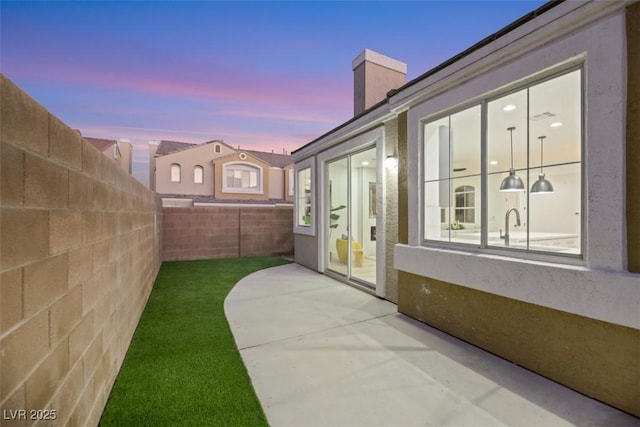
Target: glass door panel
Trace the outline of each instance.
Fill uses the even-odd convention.
[[[350,273],[352,278],[375,285],[376,281],[376,232],[377,198],[378,191],[377,184],[377,173],[376,150],[374,146],[374,148],[352,155],[350,163],[350,185],[351,189],[350,218],[351,257],[350,264],[351,268]]]
[[[325,209],[326,220],[325,223],[329,225],[326,231],[327,268],[348,278],[348,270],[349,257],[348,244],[349,184],[349,179],[348,158],[344,158],[339,160],[329,163],[327,167],[328,183],[328,203]]]
[[[328,203],[325,209],[326,228],[326,269],[343,276],[347,279],[353,279],[368,287],[375,288],[376,280],[377,201],[378,197],[376,147],[327,163],[327,197]]]

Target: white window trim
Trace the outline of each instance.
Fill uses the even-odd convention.
[[[200,165],[195,165],[193,171],[194,169],[194,184],[204,184],[204,167]],[[200,175],[201,180],[198,182],[196,179],[196,171],[199,170],[201,171],[201,177]]]
[[[295,179],[294,188],[294,234],[299,234],[311,236],[316,236],[317,218],[317,207],[316,190],[317,184],[314,157],[310,157],[295,164],[293,171],[294,181]],[[307,168],[311,169],[310,170],[311,190],[310,194],[311,202],[311,223],[306,226],[299,225],[297,217],[298,207],[298,196],[297,192],[300,187],[298,181],[298,172]]]
[[[264,194],[263,188],[264,176],[264,168],[257,164],[249,162],[236,161],[223,164],[222,173],[222,193],[249,194]],[[232,166],[244,166],[258,170],[258,189],[241,188],[229,187],[227,185],[226,173],[229,168],[233,169]]]
[[[288,195],[290,196],[294,196],[295,194],[295,175],[294,170],[292,167],[288,172]]]
[[[420,193],[419,224],[421,246],[451,250],[471,250],[481,253],[489,253],[501,256],[542,261],[557,262],[574,265],[585,265],[584,257],[586,250],[585,242],[587,241],[585,222],[586,215],[582,215],[581,250],[579,255],[550,252],[539,252],[524,250],[516,250],[505,248],[498,248],[494,246],[480,247],[476,244],[471,244],[425,239],[424,234],[424,224],[425,216],[423,199],[424,193],[423,163],[424,157],[424,126],[435,119],[452,115],[476,105],[482,105],[481,113],[484,119],[488,103],[516,90],[521,90],[537,84],[546,79],[558,77],[576,70],[581,70],[581,96],[584,110],[584,65],[581,63],[568,65],[562,64],[547,70],[542,73],[535,73],[515,83],[509,84],[485,94],[475,97],[471,103],[463,103],[456,107],[444,110],[444,114],[440,112],[426,116],[416,120],[420,128],[417,133],[420,139],[418,172],[420,176],[419,189]],[[585,192],[584,173],[585,163],[584,132],[582,132],[581,154],[581,176],[583,180],[582,189],[582,212],[585,213],[586,196]],[[481,181],[486,183],[487,173],[481,173]],[[586,121],[586,115],[583,111],[582,120]],[[487,207],[482,204],[481,213]],[[482,192],[484,188],[480,187],[477,191]],[[481,139],[485,141],[485,135],[481,135]],[[483,156],[480,161],[487,162]],[[480,127],[486,129],[486,123]],[[415,121],[415,115],[410,115]],[[414,113],[421,107],[417,107]]]
[[[171,163],[170,166],[170,182],[173,183],[179,183],[181,182],[182,168],[180,164],[178,163]],[[177,180],[174,180],[174,166],[177,167],[177,172],[178,170],[177,176]]]

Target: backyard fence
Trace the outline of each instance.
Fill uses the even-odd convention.
[[[163,207],[163,260],[187,260],[221,258],[245,256],[281,255],[293,254],[294,247],[293,226],[293,209],[289,206],[265,207],[226,207],[201,207],[183,208]]]

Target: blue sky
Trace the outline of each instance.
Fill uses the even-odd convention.
[[[351,61],[366,47],[408,64],[407,82],[545,3],[541,1],[298,1],[276,2],[220,1],[16,2],[0,2],[0,68],[3,73],[60,119],[86,136],[114,139],[129,138],[134,145],[134,175],[147,183],[147,142],[165,139],[197,143],[219,138],[233,146],[269,151],[292,151],[350,118],[353,110]]]

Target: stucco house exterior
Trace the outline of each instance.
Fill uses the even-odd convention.
[[[199,144],[163,140],[158,144],[149,144],[150,154],[150,187],[163,199],[163,206],[198,206],[232,202],[251,203],[291,204],[293,199],[293,162],[290,155],[237,149],[219,140],[214,140]]]
[[[113,160],[123,169],[132,174],[132,143],[127,139],[121,139],[118,141],[110,139],[87,137],[82,137],[88,142],[97,149],[103,153],[107,157]]]
[[[640,191],[640,26],[640,1],[552,2],[548,3],[410,82],[404,83],[405,64],[367,49],[353,61],[355,117],[291,153],[295,162],[294,230],[296,262],[396,303],[399,311],[596,399],[640,417]]]

